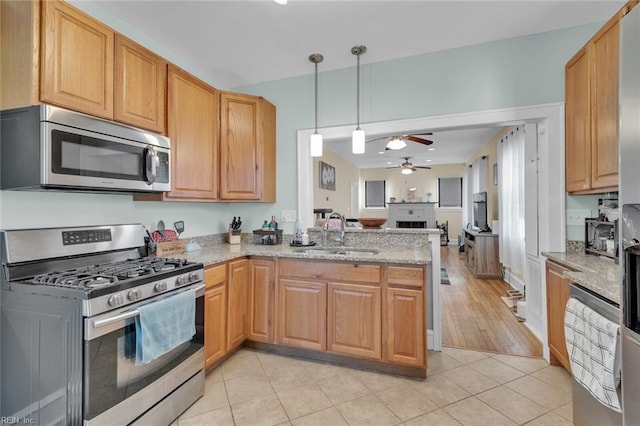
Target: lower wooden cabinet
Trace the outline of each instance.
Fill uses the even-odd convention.
[[[226,349],[228,351],[240,345],[245,339],[247,335],[247,301],[249,272],[248,261],[247,259],[240,260],[229,262],[228,267],[228,305],[227,342]]]
[[[570,372],[570,365],[569,356],[567,350],[564,329],[564,313],[569,297],[569,280],[563,276],[565,272],[570,270],[558,264],[547,261],[546,266],[547,317],[548,343],[550,354],[550,363],[553,365],[562,365]]]
[[[270,259],[250,259],[249,264],[250,272],[248,302],[248,314],[249,318],[248,327],[248,338],[252,340],[273,343],[274,339],[273,329],[275,286],[275,262]]]
[[[226,354],[227,301],[226,294],[226,264],[222,264],[205,270],[205,282],[206,286],[205,301],[205,368],[209,368],[213,365]]]
[[[382,355],[381,348],[382,335],[381,330],[381,287],[354,284],[334,283],[329,282],[328,287],[328,307],[327,330],[328,335],[327,350],[336,353],[380,360]]]
[[[277,314],[278,328],[278,343],[308,349],[326,351],[327,288],[327,283],[287,279],[280,279],[278,283],[278,310]]]
[[[388,288],[386,295],[387,356],[389,362],[415,366],[425,366],[425,353],[426,349],[425,340],[425,299],[423,290]]]

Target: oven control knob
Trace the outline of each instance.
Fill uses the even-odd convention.
[[[115,294],[111,296],[110,296],[108,300],[108,304],[113,307],[121,306],[124,302],[124,298],[122,294]]]
[[[136,301],[140,299],[141,297],[141,293],[139,289],[135,289],[128,292],[127,297],[130,301]]]
[[[155,292],[159,293],[167,290],[167,283],[164,281],[157,283],[154,286],[154,288]]]
[[[189,274],[189,281],[192,282],[198,281],[199,277],[197,272],[193,272]]]
[[[176,284],[179,286],[185,285],[188,281],[188,277],[185,275],[178,277],[176,281]]]

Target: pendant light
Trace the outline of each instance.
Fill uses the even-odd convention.
[[[359,124],[360,118],[359,114],[360,98],[360,55],[366,53],[366,46],[361,45],[355,46],[351,49],[351,53],[357,56],[357,125],[356,129],[352,133],[352,154],[363,154],[365,151],[365,132],[360,128]]]
[[[317,127],[318,115],[318,63],[323,62],[323,55],[319,54],[311,54],[309,57],[309,61],[315,64],[315,129],[314,133],[310,136],[310,153],[312,157],[322,157],[323,153],[323,140],[322,135],[318,133]]]

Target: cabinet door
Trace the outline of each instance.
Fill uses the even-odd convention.
[[[590,75],[590,43],[575,55],[567,64],[565,68],[565,116],[566,190],[570,192],[589,190],[591,186],[591,127],[590,88],[591,84]]]
[[[258,341],[269,342],[273,342],[273,312],[275,288],[275,264],[273,260],[259,259],[251,259],[249,265],[250,265],[249,296],[249,323],[248,338]]]
[[[220,199],[225,200],[259,200],[261,196],[261,178],[263,171],[261,108],[260,98],[234,93],[222,93],[220,97],[221,119],[220,131],[221,135],[220,148]]]
[[[215,266],[206,268],[204,272],[204,279],[206,287],[205,300],[205,369],[213,365],[226,354],[227,301],[226,296],[227,277],[226,276],[226,264],[221,264]]]
[[[121,35],[116,35],[115,44],[115,93],[114,116],[115,120],[134,126],[165,134],[165,128],[167,70],[167,62],[157,55]]]
[[[230,262],[228,268],[228,300],[227,351],[239,345],[245,340],[247,333],[247,291],[249,274],[248,267],[248,260],[241,260]]]
[[[226,286],[224,284],[207,289],[205,296],[205,369],[213,365],[226,354],[226,327],[227,321],[226,302]]]
[[[591,188],[595,189],[608,188],[615,191],[618,186],[618,103],[619,81],[619,21],[617,16],[610,21],[593,37],[593,54],[591,84],[592,137],[591,142]]]
[[[569,280],[563,277],[563,273],[568,270],[556,264],[547,262],[546,268],[547,312],[548,342],[550,353],[550,361],[552,365],[556,365],[560,364],[570,371],[570,367],[569,358],[566,346],[564,327],[564,313],[569,297]]]
[[[58,0],[41,2],[43,9],[42,32],[41,100],[50,103],[96,116],[113,119],[114,43],[114,34],[112,30],[66,3]]]
[[[280,279],[278,283],[278,343],[314,350],[326,351],[327,286],[325,283],[286,279]]]
[[[172,190],[166,198],[183,199],[216,200],[218,191],[217,180],[217,164],[218,158],[217,141],[218,127],[217,123],[218,111],[217,90],[176,67],[170,65],[168,77],[168,135],[171,140],[171,167]]]
[[[387,346],[387,358],[389,362],[414,366],[426,367],[425,346],[425,307],[424,292],[419,290],[388,288],[386,304]]]
[[[331,352],[381,360],[381,291],[379,287],[351,284],[329,283],[328,288],[327,349]]]

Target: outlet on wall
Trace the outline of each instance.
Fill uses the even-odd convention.
[[[566,212],[567,217],[566,218],[566,226],[584,226],[585,219],[593,217],[591,209],[567,209]]]
[[[297,211],[295,210],[282,210],[281,215],[281,221],[287,223],[285,222],[289,222],[292,223],[296,221],[297,215]]]

